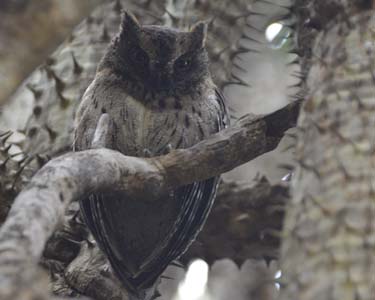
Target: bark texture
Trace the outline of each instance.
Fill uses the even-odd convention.
[[[293,199],[289,202],[284,227],[281,264],[283,271],[283,280],[282,299],[324,299],[367,300],[374,299],[375,291],[375,204],[374,190],[375,167],[374,129],[375,121],[374,79],[375,47],[374,40],[375,20],[372,13],[357,13],[372,6],[372,1],[312,1],[309,5],[310,15],[319,19],[321,32],[317,35],[312,52],[308,56],[311,66],[307,65],[309,96],[303,107],[299,120],[299,134],[296,151],[296,158],[298,164],[293,181]]]

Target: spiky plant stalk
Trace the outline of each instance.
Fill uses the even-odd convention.
[[[304,68],[308,73],[306,85],[309,89],[309,95],[299,117],[299,132],[296,150],[297,167],[293,181],[293,198],[288,205],[284,229],[281,263],[283,271],[283,286],[281,299],[298,300],[326,299],[335,300],[369,300],[375,297],[375,166],[374,136],[375,116],[375,88],[374,83],[375,50],[374,37],[375,19],[372,12],[364,11],[372,7],[372,1],[320,1],[297,1],[295,8],[299,16],[303,16],[304,20],[299,20],[300,41],[310,41],[314,48],[309,48],[309,44],[298,44],[303,55]]]

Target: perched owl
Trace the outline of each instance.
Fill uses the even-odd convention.
[[[107,138],[107,146],[129,156],[153,156],[165,154],[172,149],[189,147],[226,127],[228,121],[224,98],[213,83],[208,66],[208,57],[205,45],[207,26],[202,22],[192,27],[190,31],[182,31],[161,26],[141,26],[131,14],[124,13],[121,24],[120,31],[110,44],[98,67],[95,79],[85,93],[76,115],[74,151],[90,149],[94,132],[101,114],[107,113],[113,123],[113,130]],[[157,198],[150,193],[149,199],[135,199],[128,196],[123,192],[108,192],[92,195],[80,201],[81,209],[88,226],[101,249],[107,256],[115,273],[134,298],[145,299],[145,291],[151,288],[168,264],[182,255],[196,237],[206,220],[214,200],[219,178],[212,178],[201,182],[197,182],[177,189]]]

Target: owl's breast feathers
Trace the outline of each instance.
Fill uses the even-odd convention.
[[[130,199],[125,195],[116,192],[90,196],[80,201],[83,214],[87,224],[102,250],[107,256],[116,274],[127,288],[136,294],[142,289],[151,287],[170,262],[181,256],[198,234],[206,219],[214,200],[217,188],[218,178],[212,178],[207,180],[179,188],[157,199],[150,195],[150,200]],[[228,118],[223,97],[210,80],[203,83],[189,95],[156,95],[152,93],[143,93],[144,99],[137,99],[126,92],[126,88],[120,84],[113,85],[113,78],[97,76],[85,94],[78,112],[75,135],[75,150],[82,150],[90,148],[92,138],[100,115],[104,112],[108,113],[115,125],[106,147],[118,150],[126,155],[143,156],[145,148],[154,155],[164,154],[169,144],[174,148],[184,148],[189,147],[212,134],[224,128],[228,122]]]

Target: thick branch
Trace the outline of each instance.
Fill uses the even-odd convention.
[[[114,187],[139,195],[153,195],[168,189],[211,177],[234,168],[274,148],[282,137],[281,132],[274,126],[285,128],[293,126],[296,119],[299,103],[294,103],[281,110],[264,117],[247,116],[238,121],[235,125],[188,149],[173,151],[165,156],[145,159],[125,156],[115,151],[105,149],[91,150],[75,153],[70,153],[55,159],[46,164],[34,177],[26,188],[17,197],[12,207],[8,218],[0,230],[0,267],[1,273],[6,279],[18,281],[17,277],[29,262],[35,263],[39,260],[47,240],[62,219],[69,203],[93,192],[105,191]],[[278,119],[283,113],[291,110],[295,115],[282,121]],[[4,286],[0,286],[0,296],[3,292]],[[3,266],[7,266],[5,274]]]

